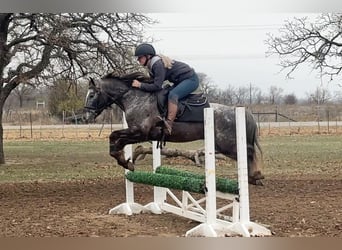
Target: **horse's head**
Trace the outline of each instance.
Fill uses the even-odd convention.
[[[90,78],[88,90],[85,100],[85,104],[84,108],[86,115],[86,120],[89,121],[93,121],[102,111],[108,107],[113,103],[108,100],[109,96],[104,94],[100,87],[96,85],[94,78]]]
[[[150,79],[143,74],[138,72],[130,74],[123,76],[116,76],[115,74],[111,73],[96,81],[90,77],[88,92],[86,96],[85,105],[86,118],[88,122],[89,121],[94,119],[105,109],[109,107],[114,103],[119,106],[123,110],[125,110],[124,104],[122,100],[123,96],[132,88],[131,84],[134,79],[137,79],[141,81],[150,81]]]
[[[131,87],[131,79],[120,78],[112,75],[113,74],[109,74],[101,79],[95,80],[90,78],[88,91],[86,96],[84,109],[85,109],[87,121],[91,121],[95,119],[105,109],[109,107],[114,103],[124,110],[124,106],[122,103],[122,98],[124,94],[128,92]]]

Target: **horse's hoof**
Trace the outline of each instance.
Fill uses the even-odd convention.
[[[265,179],[264,175],[262,175],[260,171],[257,171],[257,173],[256,171],[252,177],[253,179],[258,180]]]
[[[127,162],[127,167],[125,168],[131,171],[134,171],[134,167],[135,168],[133,163],[131,162]]]
[[[258,179],[251,177],[248,178],[248,183],[254,185],[258,186],[262,186],[264,185],[262,181],[260,180],[262,179]]]
[[[263,182],[261,180],[266,178],[261,174],[261,172],[259,171],[255,171],[253,175],[248,177],[248,182],[253,185],[262,186],[263,186]]]
[[[255,185],[258,186],[264,186],[263,182],[259,179],[260,180],[255,180]]]

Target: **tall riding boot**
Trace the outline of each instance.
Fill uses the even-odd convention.
[[[177,111],[178,106],[177,103],[171,102],[173,101],[168,101],[168,113],[167,118],[165,122],[165,133],[169,135],[171,135],[173,122],[174,121],[176,117]]]

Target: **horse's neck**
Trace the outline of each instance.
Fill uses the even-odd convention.
[[[137,89],[133,89],[129,91],[123,96],[123,97],[121,101],[124,108],[124,112],[128,115],[132,114],[135,115],[139,114],[138,111],[146,116],[146,112],[153,113],[155,112],[157,116],[158,114],[157,103],[157,99],[155,94],[147,92],[142,91]]]

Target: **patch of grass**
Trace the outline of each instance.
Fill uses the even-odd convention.
[[[104,140],[91,141],[87,140],[79,141],[55,141],[7,141],[4,146],[6,159],[6,165],[0,165],[0,182],[43,181],[63,181],[96,178],[104,178],[123,177],[124,173],[123,168],[117,165],[115,160],[109,156],[108,141]],[[298,176],[309,174],[342,178],[342,135],[310,135],[296,136],[263,136],[260,141],[264,152],[264,165],[263,172],[267,175],[294,175]],[[204,173],[204,169],[195,166],[192,161],[182,158],[164,158],[161,163],[180,169],[191,171],[195,173]],[[236,164],[231,160],[224,161],[220,160],[217,164],[216,172],[218,176],[234,177],[237,173]],[[203,140],[189,143],[168,143],[167,147],[182,149],[198,149],[204,147]],[[152,156],[148,155],[145,159],[136,163],[136,169],[143,170],[152,170]],[[148,142],[143,146],[151,146]]]
[[[6,164],[0,167],[0,182],[33,181],[48,181],[52,180],[59,181],[63,181],[77,179],[114,177],[123,173],[121,167],[117,167],[114,163],[114,159],[111,158],[108,153],[108,142],[106,141],[51,141],[12,141],[5,143],[4,148],[5,148]]]
[[[311,174],[330,175],[335,172],[336,176],[342,176],[342,135],[307,135],[305,136],[279,136],[265,137],[261,138],[261,143],[264,153],[264,158],[265,172],[271,174],[287,173],[290,174]]]

